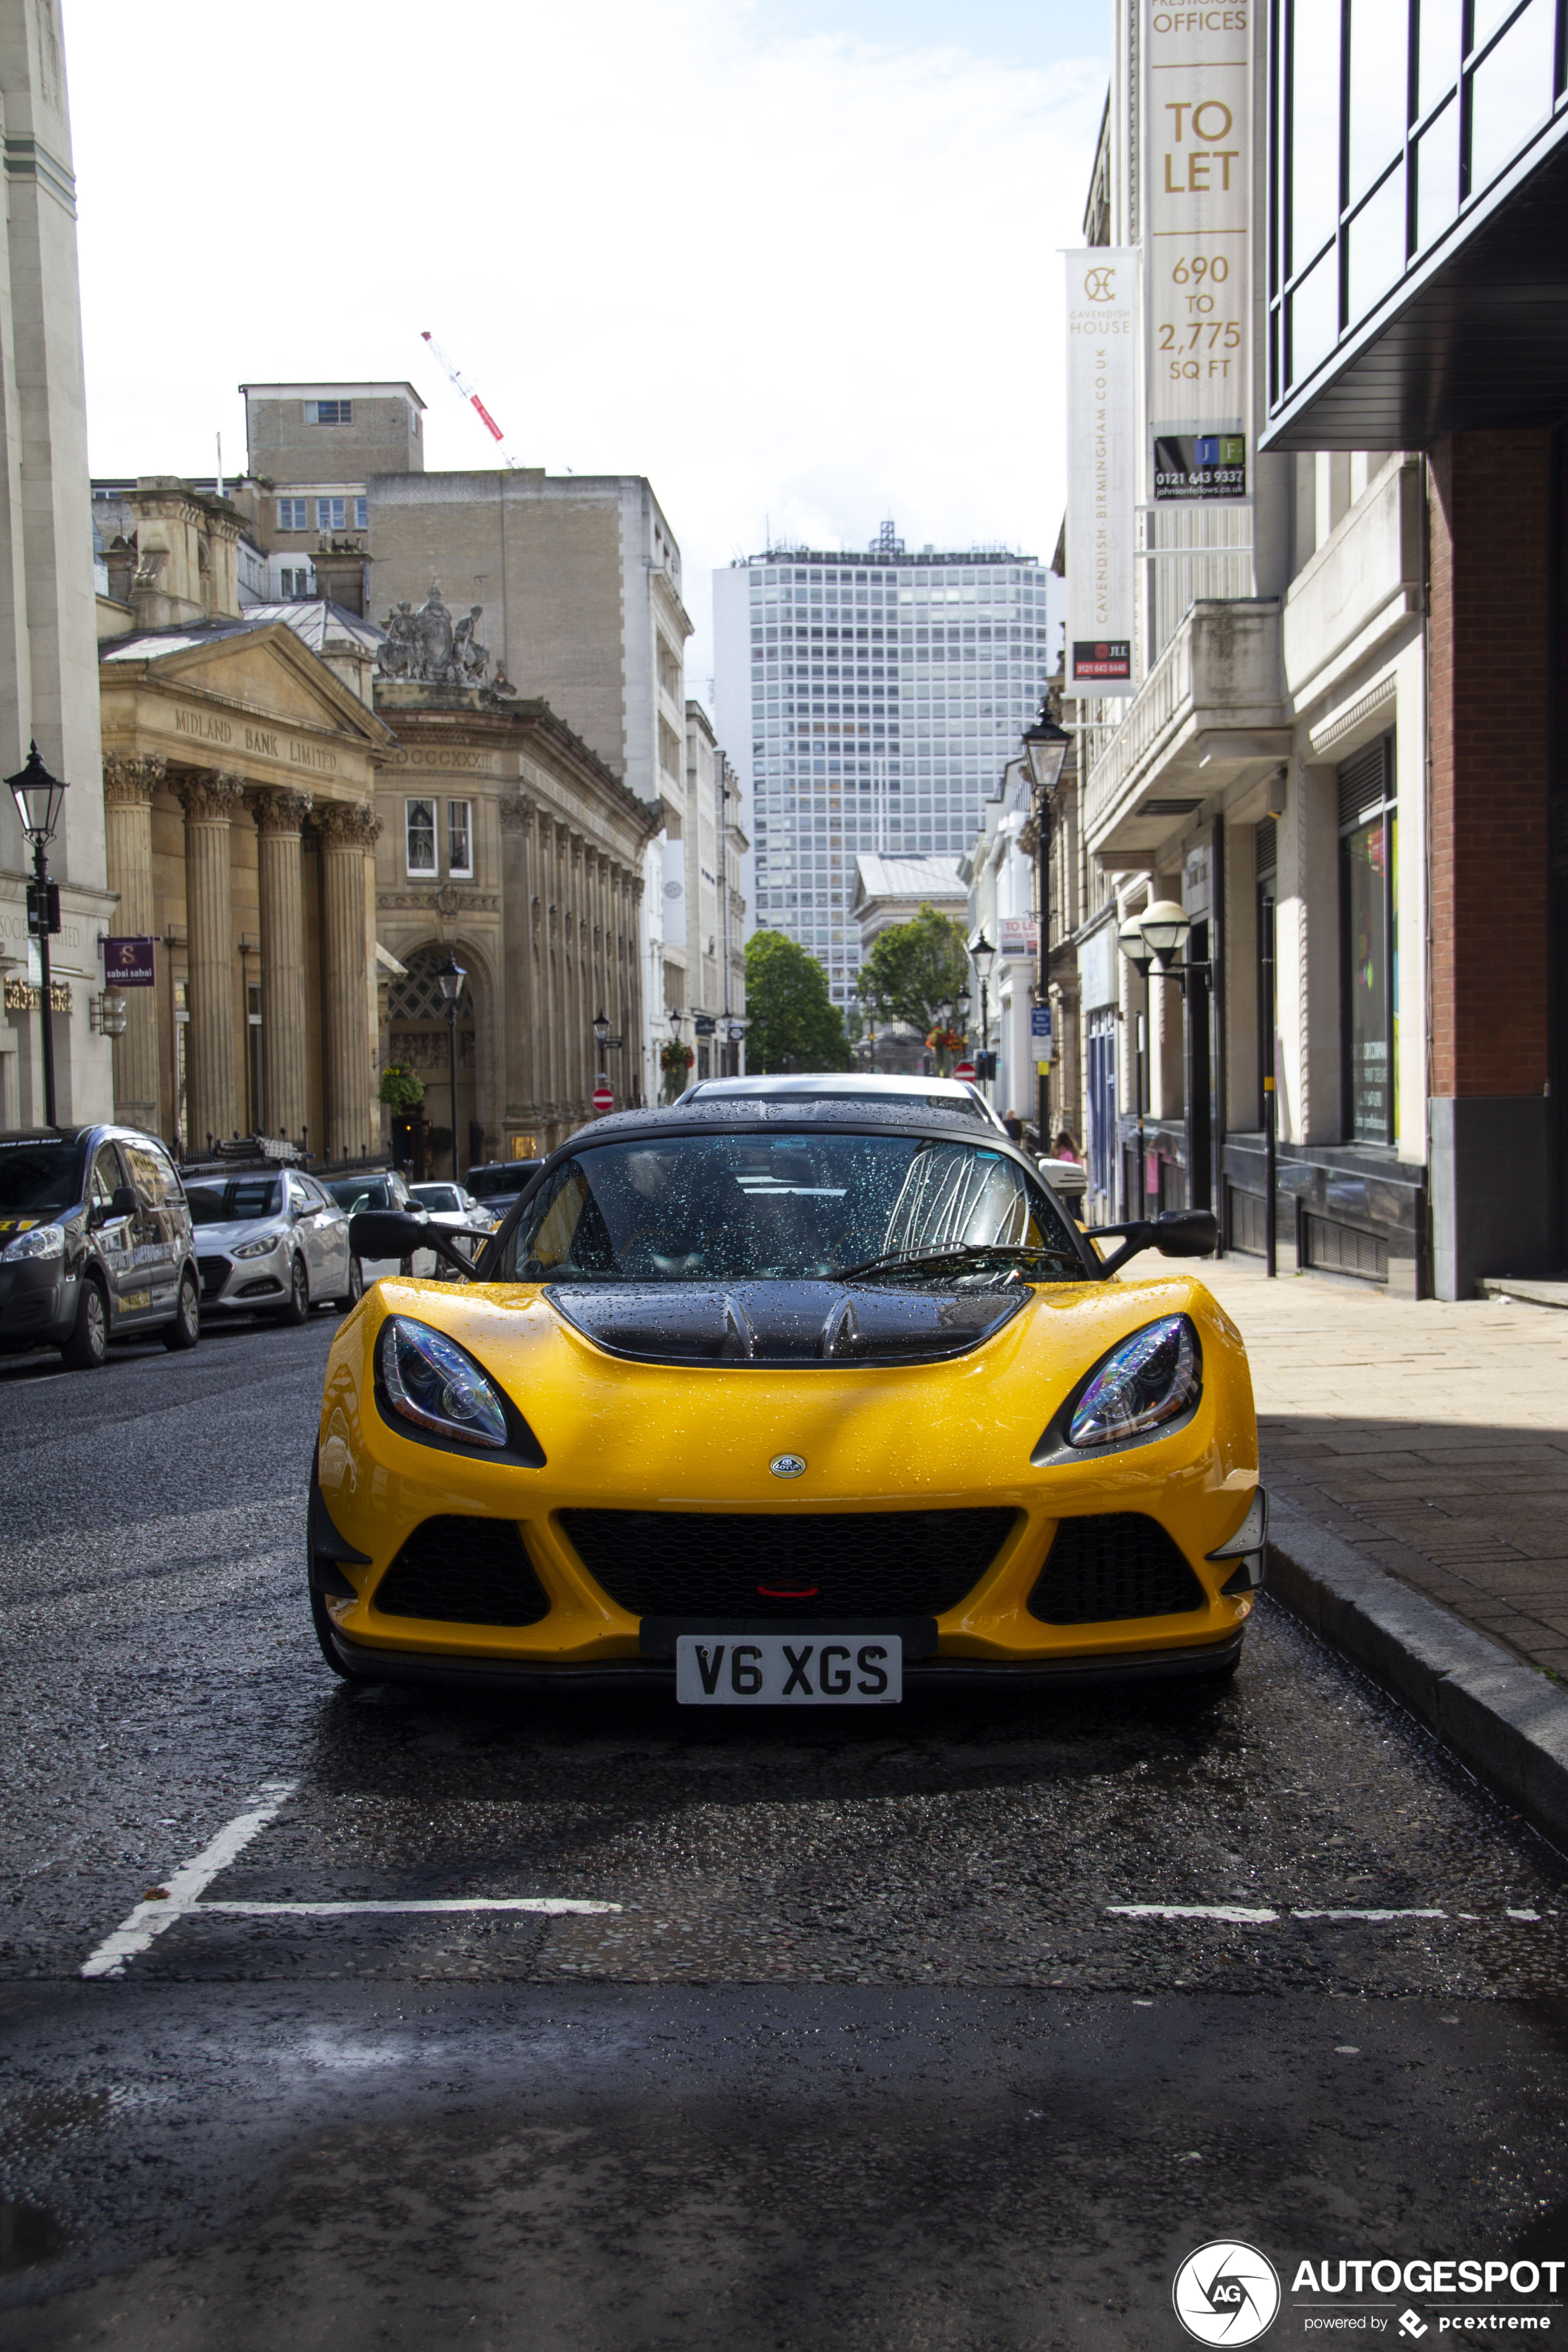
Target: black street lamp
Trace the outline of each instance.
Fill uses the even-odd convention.
[[[437,976],[446,1003],[449,1033],[449,1062],[452,1175],[454,1183],[458,1182],[458,1132],[456,1035],[458,1004],[466,977],[466,970],[456,962],[455,955],[449,950],[447,961],[438,971]]]
[[[1048,701],[1043,698],[1035,722],[1021,737],[1036,802],[1039,914],[1037,1002],[1049,1010],[1050,902],[1050,868],[1054,798],[1072,737],[1051,715]],[[1037,1076],[1037,1114],[1041,1152],[1048,1156],[1053,1149],[1050,1130],[1049,1068]]]
[[[58,827],[66,785],[47,772],[34,740],[24,769],[5,780],[14,796],[24,833],[33,848],[34,877],[27,889],[28,932],[38,940],[41,980],[41,1033],[46,1126],[57,1125],[54,1057],[52,990],[49,940],[59,929],[58,887],[48,880],[47,848]]]
[[[996,951],[983,929],[978,930],[968,945],[968,952],[980,983],[982,1028],[981,1052],[983,1071],[987,1067],[989,1050],[988,983]]]
[[[592,1027],[603,1066],[603,1057],[609,1034],[609,1021],[601,1009],[594,1017]]]

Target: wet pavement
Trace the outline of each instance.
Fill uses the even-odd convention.
[[[1310,2341],[1316,2316],[1458,2311],[1453,2296],[1292,2293],[1301,2261],[1568,2256],[1566,1895],[1557,1860],[1394,1707],[1265,1601],[1237,1682],[1215,1696],[1169,1685],[759,1721],[623,1698],[546,1704],[344,1687],[321,1664],[303,1601],[303,1488],[331,1318],[298,1331],[226,1328],[188,1357],[119,1349],[101,1375],[54,1375],[44,1359],[0,1369],[0,1549],[5,1801],[0,1961],[0,2347],[317,2345],[1003,2347],[1175,2345],[1171,2275],[1194,2247],[1234,2234],[1272,2257],[1287,2297],[1269,2340]],[[119,1974],[82,1979],[89,1956],[260,1800],[264,1820]],[[1568,2324],[1561,2294],[1526,2294],[1515,2275],[1504,2306]]]

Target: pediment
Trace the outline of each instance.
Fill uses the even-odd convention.
[[[394,740],[388,728],[281,622],[194,643],[174,630],[167,651],[159,650],[156,638],[145,638],[102,663],[104,688],[110,690],[117,672],[138,671],[146,680],[194,698],[207,698],[278,724],[352,736],[367,750],[383,747]]]

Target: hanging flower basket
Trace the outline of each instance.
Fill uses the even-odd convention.
[[[925,1041],[928,1049],[941,1053],[960,1053],[963,1048],[966,1041],[963,1034],[955,1029],[937,1027],[928,1035]]]
[[[679,1040],[667,1040],[660,1046],[660,1068],[667,1076],[679,1072],[683,1076],[690,1067],[695,1059],[693,1047]]]

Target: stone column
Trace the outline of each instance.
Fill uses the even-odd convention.
[[[561,823],[550,826],[550,897],[552,900],[552,920],[550,925],[555,981],[550,1010],[550,1095],[555,1102],[555,1118],[563,1120],[572,1097],[572,1060],[569,1056],[569,1036],[572,1033],[572,908],[565,904],[572,893],[572,858],[566,846],[566,829]]]
[[[227,1140],[237,1129],[238,1066],[234,972],[235,950],[231,901],[230,824],[243,805],[243,784],[236,774],[214,772],[179,778],[172,787],[184,812],[188,996],[190,1017],[187,1034],[188,1145],[193,1155],[206,1150],[208,1138]]]
[[[592,1081],[585,1069],[591,1050],[591,1007],[585,1004],[589,945],[587,913],[587,876],[584,842],[582,835],[573,832],[569,841],[569,897],[572,948],[569,1011],[571,1049],[568,1063],[570,1099],[579,1113],[586,1107]]]
[[[537,1026],[542,1008],[536,1000],[533,957],[531,828],[534,804],[526,793],[500,799],[498,811],[501,839],[501,903],[503,955],[501,1021],[505,1117],[513,1118],[531,1117],[537,1101]]]
[[[166,764],[163,759],[110,757],[103,761],[108,887],[120,897],[112,920],[115,936],[152,937],[155,919],[152,855],[151,807],[153,793],[165,779]],[[160,1122],[158,988],[133,987],[125,991],[126,1029],[113,1045],[115,1116],[121,1120],[158,1132]]]
[[[328,1156],[333,1160],[357,1157],[368,1150],[376,1124],[373,1097],[366,935],[366,861],[381,832],[380,821],[367,805],[331,802],[315,810],[321,835],[322,1053]]]
[[[310,793],[282,787],[256,791],[249,798],[258,832],[258,879],[261,939],[262,1056],[265,1080],[265,1123],[271,1135],[297,1138],[308,1122],[308,1037],[301,828],[313,803]]]
[[[629,970],[628,1007],[629,1034],[636,1042],[637,1067],[641,1071],[641,1056],[644,1033],[640,919],[638,911],[645,888],[642,873],[634,873],[630,878],[629,932],[628,966]],[[654,1068],[654,1100],[658,1098],[656,1058]]]

